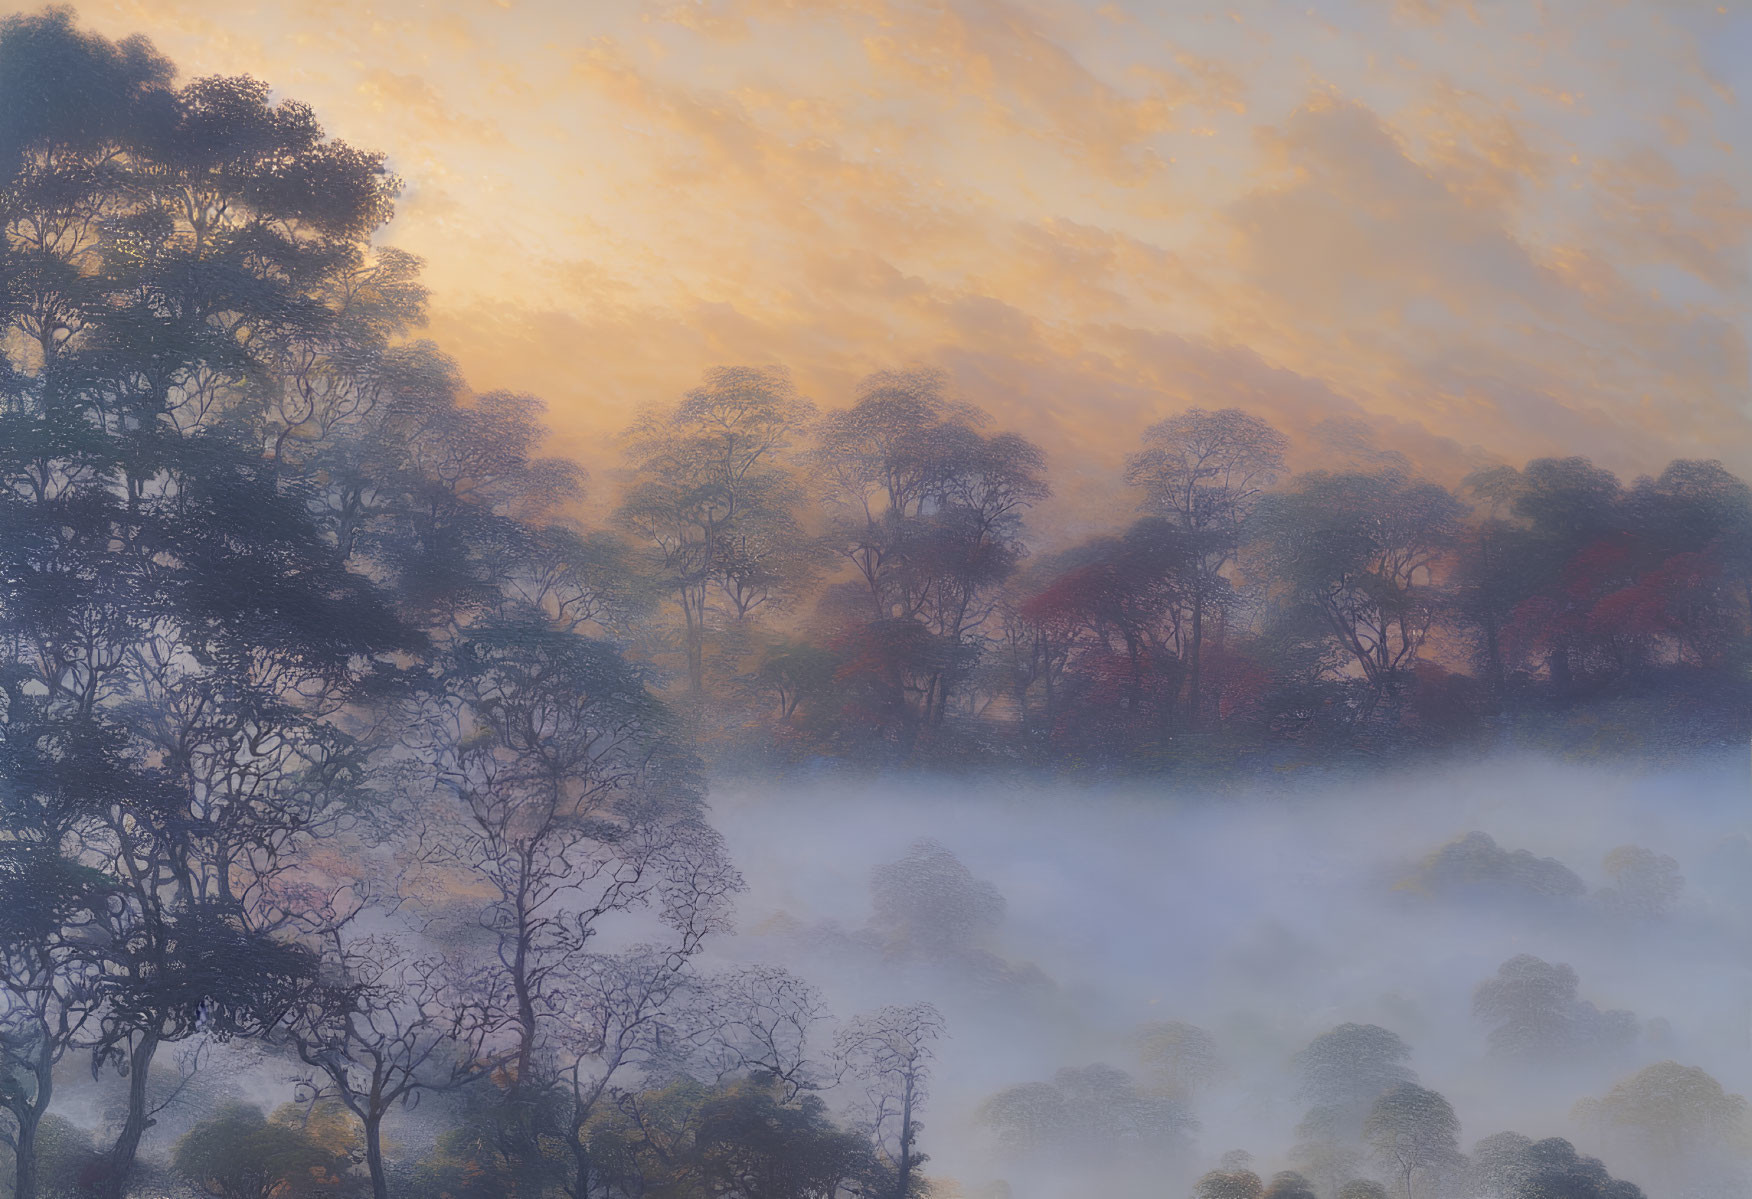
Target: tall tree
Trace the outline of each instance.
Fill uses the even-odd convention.
[[[114,47],[73,30],[64,12],[6,21],[0,57],[20,59],[5,145],[6,255],[30,260],[7,314],[29,341],[9,341],[6,491],[19,525],[50,537],[33,545],[27,570],[8,576],[39,600],[82,579],[74,602],[8,604],[15,685],[35,675],[43,720],[81,724],[81,744],[132,778],[93,797],[75,837],[78,864],[105,873],[113,886],[102,962],[104,1006],[95,1035],[99,1060],[126,1066],[131,1099],[99,1189],[121,1195],[146,1125],[149,1070],[159,1045],[200,1031],[255,1032],[275,1020],[311,963],[284,935],[302,917],[282,884],[292,853],[344,805],[355,784],[357,753],[333,718],[353,696],[358,664],[405,641],[373,587],[350,573],[310,520],[306,493],[263,456],[273,437],[256,397],[288,368],[334,342],[338,278],[365,267],[369,234],[389,216],[396,187],[379,158],[329,140],[304,106],[270,102],[266,87],[248,79],[205,79],[172,88],[168,67],[140,40]]]
[[[1368,683],[1366,716],[1396,692],[1417,660],[1439,610],[1438,570],[1441,560],[1458,538],[1465,506],[1440,486],[1392,472],[1374,475],[1330,475],[1318,473],[1299,477],[1291,490],[1270,495],[1259,506],[1258,522],[1264,566],[1270,583],[1290,608],[1303,607],[1318,619],[1326,634]]]
[[[855,572],[868,606],[868,625],[854,633],[850,667],[880,689],[905,738],[945,720],[953,693],[969,674],[979,652],[974,640],[992,612],[998,587],[1025,549],[1020,537],[1022,515],[1050,492],[1042,478],[1044,459],[1039,449],[1015,434],[981,435],[984,413],[946,398],[946,379],[937,371],[881,372],[862,381],[855,404],[820,421],[815,458],[830,510],[830,542]]]
[[[835,1052],[844,1069],[862,1085],[862,1113],[879,1154],[892,1170],[892,1184],[886,1191],[886,1199],[913,1199],[925,1186],[920,1168],[927,1159],[916,1144],[920,1128],[918,1116],[928,1097],[927,1087],[935,1044],[944,1034],[943,1020],[932,1004],[885,1007],[852,1020],[840,1031]]]
[[[1187,716],[1189,727],[1200,723],[1203,646],[1207,613],[1226,589],[1222,573],[1238,552],[1243,526],[1259,496],[1283,473],[1288,441],[1266,422],[1238,409],[1209,410],[1194,408],[1149,427],[1143,436],[1146,448],[1126,460],[1125,481],[1144,490],[1144,510],[1170,518],[1190,539],[1195,568],[1189,573],[1190,593],[1187,657]]]
[[[1365,1122],[1364,1135],[1381,1162],[1394,1171],[1402,1199],[1415,1199],[1415,1195],[1433,1193],[1441,1180],[1463,1168],[1465,1160],[1458,1147],[1459,1122],[1447,1100],[1437,1093],[1406,1081],[1379,1097]],[[1421,1179],[1431,1182],[1427,1188],[1414,1185]]]
[[[397,1107],[412,1107],[426,1093],[454,1090],[483,1078],[496,1063],[487,1043],[495,1028],[495,1015],[477,971],[434,957],[415,957],[398,935],[356,933],[356,926],[384,913],[361,907],[324,931],[322,984],[309,989],[276,1032],[313,1072],[302,1082],[306,1102],[336,1101],[355,1117],[363,1131],[363,1150],[373,1199],[389,1199],[389,1186],[383,1144],[383,1121]]]
[[[804,495],[788,454],[813,421],[814,406],[800,396],[783,369],[718,367],[708,372],[705,382],[672,408],[647,414],[627,432],[627,452],[635,477],[617,513],[621,524],[652,545],[657,570],[681,610],[689,689],[697,695],[704,686],[704,641],[713,609],[724,605],[738,621],[778,602],[807,566],[798,514]]]

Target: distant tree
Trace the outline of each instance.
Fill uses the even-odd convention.
[[[1554,1138],[1535,1143],[1520,1134],[1501,1133],[1479,1142],[1466,1172],[1467,1184],[1482,1199],[1642,1199],[1642,1191],[1632,1183],[1613,1179],[1597,1159],[1579,1156],[1569,1142]]]
[[[1145,490],[1145,510],[1170,518],[1189,538],[1194,568],[1189,571],[1189,641],[1186,649],[1188,725],[1197,726],[1201,712],[1202,661],[1207,608],[1223,586],[1222,572],[1238,551],[1242,529],[1261,493],[1283,472],[1288,441],[1265,421],[1237,409],[1214,411],[1195,408],[1151,426],[1143,436],[1147,448],[1126,460],[1126,481]]]
[[[787,373],[779,368],[717,367],[676,406],[644,415],[625,435],[635,479],[617,512],[620,523],[654,548],[656,570],[675,597],[682,614],[687,676],[691,691],[700,693],[704,679],[704,641],[710,613],[715,604],[725,604],[736,619],[744,619],[763,607],[774,606],[808,567],[798,515],[804,492],[788,455],[814,418],[814,406],[798,394]]]
[[[1670,463],[1656,479],[1640,479],[1625,500],[1632,520],[1643,529],[1648,540],[1668,553],[1705,554],[1719,567],[1725,584],[1738,594],[1738,604],[1745,609],[1735,624],[1744,629],[1744,621],[1752,618],[1752,488],[1715,460],[1677,460]]]
[[[755,686],[774,701],[780,720],[789,723],[796,721],[800,708],[808,709],[813,704],[830,704],[834,691],[834,675],[840,664],[834,654],[824,647],[799,642],[781,642],[768,648],[756,670]]]
[[[1264,1192],[1264,1184],[1257,1174],[1245,1169],[1211,1171],[1200,1177],[1195,1184],[1193,1192],[1195,1199],[1261,1199]]]
[[[1524,849],[1506,850],[1487,834],[1475,830],[1424,857],[1411,880],[1419,888],[1433,892],[1495,892],[1507,896],[1520,896],[1550,900],[1584,896],[1588,887],[1575,873],[1554,858],[1541,858]]]
[[[1263,1192],[1262,1199],[1318,1199],[1317,1193],[1308,1179],[1293,1171],[1283,1171],[1273,1176]]]
[[[945,959],[983,947],[1001,925],[1007,904],[993,884],[977,877],[952,853],[936,841],[924,840],[915,843],[903,859],[877,866],[870,875],[874,925],[897,951]]]
[[[1533,1170],[1530,1153],[1534,1141],[1518,1133],[1504,1132],[1487,1137],[1476,1143],[1470,1156],[1467,1172],[1467,1185],[1484,1199],[1515,1199],[1532,1177]]]
[[[1554,965],[1525,953],[1502,963],[1495,977],[1481,982],[1474,991],[1473,1014],[1493,1026],[1489,1036],[1492,1052],[1523,1063],[1624,1048],[1634,1042],[1639,1028],[1634,1014],[1623,1011],[1600,1012],[1593,1004],[1577,999],[1579,980],[1574,970],[1566,964]]]
[[[845,1071],[861,1085],[861,1114],[881,1158],[892,1171],[893,1183],[884,1199],[911,1199],[923,1180],[919,1169],[928,1158],[916,1147],[920,1126],[918,1115],[928,1097],[927,1087],[934,1046],[944,1033],[943,1019],[931,1004],[919,1003],[907,1006],[888,1006],[855,1018],[841,1030],[836,1043],[836,1056]]]
[[[1344,1184],[1356,1178],[1365,1161],[1365,1155],[1357,1146],[1356,1138],[1360,1133],[1360,1128],[1344,1126],[1330,1109],[1317,1108],[1310,1111],[1298,1125],[1296,1132],[1300,1139],[1292,1148],[1288,1160],[1324,1194],[1333,1194]]]
[[[1094,706],[1101,720],[1125,719],[1136,737],[1141,713],[1154,708],[1171,717],[1190,651],[1190,615],[1196,575],[1201,568],[1197,537],[1161,517],[1145,517],[1116,538],[1097,538],[1063,555],[1047,585],[1024,603],[1019,612],[1066,659],[1065,668],[1084,680],[1084,691],[1073,699]],[[1203,587],[1202,610],[1209,616],[1226,603],[1223,592],[1208,581]],[[1064,695],[1055,708],[1064,710],[1073,698]]]
[[[1458,1146],[1459,1123],[1450,1105],[1440,1094],[1405,1081],[1379,1097],[1364,1123],[1363,1135],[1383,1165],[1394,1172],[1402,1199],[1412,1199],[1419,1193],[1435,1193],[1442,1179],[1453,1175],[1466,1164]],[[1427,1188],[1414,1185],[1421,1179],[1431,1184]]]
[[[1294,1059],[1300,1098],[1330,1114],[1340,1138],[1356,1133],[1378,1099],[1387,1092],[1416,1078],[1414,1073],[1406,1064],[1412,1051],[1395,1033],[1378,1026],[1346,1023],[1316,1037]]]
[[[1587,616],[1600,599],[1630,579],[1624,574],[1626,546],[1622,488],[1615,476],[1583,458],[1531,460],[1512,488],[1512,512],[1524,522],[1531,539],[1531,568],[1522,585],[1523,593],[1504,632],[1509,657],[1541,659],[1552,684],[1563,691],[1572,687],[1578,667],[1595,651]]]
[[[1672,857],[1639,846],[1621,846],[1609,852],[1602,863],[1610,884],[1599,893],[1599,898],[1611,909],[1625,915],[1639,917],[1660,917],[1669,913],[1683,892],[1684,879],[1677,861]]]
[[[1378,1183],[1371,1180],[1352,1180],[1344,1184],[1336,1193],[1336,1199],[1388,1199],[1386,1190]]]
[[[1158,1089],[1172,1096],[1186,1098],[1197,1094],[1217,1078],[1223,1067],[1216,1042],[1207,1032],[1193,1025],[1177,1021],[1144,1024],[1133,1034],[1140,1061],[1148,1070]]]
[[[1001,1090],[982,1103],[979,1117],[996,1131],[998,1139],[1013,1154],[1054,1153],[1081,1161],[1111,1164],[1123,1160],[1159,1163],[1184,1151],[1197,1124],[1187,1107],[1174,1098],[1141,1092],[1129,1074],[1101,1063],[1088,1067],[1059,1069],[1048,1081],[1022,1084]]]
[[[818,427],[815,460],[830,512],[830,544],[855,572],[867,606],[869,629],[852,640],[863,647],[842,670],[887,694],[885,722],[898,725],[902,738],[944,722],[952,696],[970,673],[979,649],[976,639],[997,602],[997,589],[1025,551],[1020,521],[1031,506],[1048,495],[1040,449],[1014,433],[980,434],[984,413],[946,398],[946,379],[937,371],[880,372],[862,381],[854,406],[823,418]]]
[[[1282,606],[1308,610],[1368,684],[1365,717],[1403,683],[1416,663],[1441,607],[1438,565],[1458,541],[1466,506],[1441,487],[1394,472],[1373,475],[1317,473],[1299,477],[1291,488],[1262,498],[1256,524],[1263,569]]]
[[[1696,1158],[1705,1158],[1726,1148],[1738,1151],[1747,1136],[1747,1103],[1743,1096],[1726,1092],[1719,1082],[1702,1069],[1669,1061],[1652,1065],[1617,1083],[1597,1104],[1593,1114],[1600,1124],[1666,1169]]]
[[[1478,638],[1478,663],[1491,694],[1500,701],[1506,682],[1508,658],[1503,639],[1517,605],[1535,589],[1539,580],[1538,548],[1526,526],[1504,512],[1520,492],[1521,474],[1509,467],[1498,467],[1472,472],[1463,482],[1462,489],[1488,511],[1486,517],[1466,528],[1454,563],[1455,607],[1462,621],[1476,631]]]

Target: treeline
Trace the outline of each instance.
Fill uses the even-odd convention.
[[[509,393],[470,397],[445,358],[405,336],[424,314],[415,261],[369,242],[391,215],[397,187],[380,158],[326,138],[310,110],[245,77],[176,82],[171,65],[138,37],[112,45],[52,10],[0,22],[0,898],[0,1126],[15,1199],[188,1193],[237,1199],[365,1193],[384,1196],[915,1195],[923,1186],[917,1122],[939,1017],[926,1005],[885,1008],[845,1022],[819,1051],[827,1014],[810,986],[775,969],[708,977],[696,964],[742,886],[706,816],[700,759],[638,665],[597,632],[636,608],[623,543],[583,535],[555,516],[581,492],[577,468],[539,455],[538,403]],[[163,1127],[219,1057],[248,1044],[267,1056],[251,1080],[297,1108],[229,1106],[167,1147]],[[428,1151],[386,1146],[405,1115],[420,1099],[441,1127]]]
[[[1361,443],[1325,469],[1289,474],[1287,438],[1249,413],[1192,409],[1142,430],[1123,470],[1139,514],[1111,532],[1050,553],[1031,552],[1028,512],[1049,494],[1044,452],[947,395],[943,375],[920,369],[868,377],[848,408],[817,414],[779,369],[719,368],[676,405],[650,413],[627,434],[629,485],[610,525],[631,538],[644,583],[663,604],[627,630],[707,713],[704,741],[747,752],[878,760],[1006,759],[1090,764],[1165,762],[1262,744],[1373,750],[1445,742],[1531,726],[1646,747],[1668,736],[1696,746],[1747,732],[1746,664],[1752,620],[1752,490],[1715,461],[1679,461],[1629,486],[1581,457],[1476,470],[1456,493],[1419,477],[1401,457]]]

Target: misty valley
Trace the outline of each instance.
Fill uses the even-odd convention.
[[[748,883],[730,929],[667,981],[639,922],[604,930],[588,980],[566,979],[602,1023],[590,1044],[627,1037],[620,1077],[640,1087],[587,1118],[592,1194],[872,1194],[888,1183],[836,1131],[883,1118],[897,1093],[857,1046],[871,1032],[912,1051],[917,1158],[933,1195],[979,1197],[1322,1196],[1725,1196],[1745,1193],[1752,1161],[1743,1091],[1752,1083],[1752,976],[1744,947],[1752,905],[1752,782],[1744,760],[1715,758],[1684,770],[1628,772],[1522,756],[1427,773],[1287,782],[1194,793],[1135,783],[1001,786],[968,780],[724,782],[715,788],[714,818]],[[152,1087],[139,1194],[178,1193],[179,1172],[212,1171],[204,1190],[224,1195],[339,1194],[361,1146],[344,1108],[283,1044],[194,1038]],[[457,1064],[400,1059],[432,1092],[387,1114],[382,1129],[391,1194],[538,1194],[570,1188],[558,1134],[516,1141],[491,1077],[446,1090]],[[61,1084],[45,1135],[46,1194],[71,1194],[121,1096],[83,1071]],[[452,946],[476,914],[423,911],[418,920],[376,922],[359,949],[411,935]],[[638,1039],[626,1034],[659,998],[666,1009]]]
[[[0,1196],[49,1199],[1746,1199],[1752,1184],[1752,488],[1692,429],[1640,474],[1577,452],[1496,452],[1355,411],[1284,411],[1285,373],[1207,404],[1163,392],[1136,423],[1069,395],[1091,437],[1038,438],[966,355],[859,349],[855,370],[795,374],[755,329],[699,337],[714,359],[679,391],[653,385],[584,451],[550,434],[548,405],[520,389],[476,389],[431,329],[465,342],[490,327],[443,325],[423,261],[388,239],[407,188],[386,155],[328,135],[315,109],[249,75],[182,72],[144,36],[107,37],[56,6],[0,21]],[[594,42],[571,74],[617,78],[629,110],[644,95]],[[656,107],[721,132],[724,111],[671,96]],[[1423,4],[1395,8],[1394,29],[1441,19]],[[979,9],[1013,32],[1021,9]]]

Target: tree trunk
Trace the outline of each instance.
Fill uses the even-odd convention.
[[[1560,646],[1552,650],[1548,658],[1551,681],[1555,688],[1566,693],[1570,690],[1573,681],[1568,646]]]
[[[703,642],[704,596],[691,597],[685,589],[682,594],[684,625],[685,654],[690,693],[697,697],[703,690]]]
[[[13,1113],[18,1125],[16,1132],[14,1199],[37,1199],[37,1168],[38,1160],[36,1137],[41,1117],[46,1107],[40,1094],[22,1109]]]
[[[1480,624],[1485,638],[1486,662],[1486,679],[1493,702],[1500,709],[1505,680],[1505,671],[1501,648],[1501,635],[1495,615],[1487,615]]]
[[[572,1147],[575,1171],[575,1185],[571,1192],[572,1199],[590,1199],[590,1174],[591,1170],[589,1150],[583,1143],[583,1126],[574,1127],[572,1138]]]
[[[366,1145],[366,1157],[370,1179],[373,1199],[389,1199],[389,1189],[383,1161],[381,1141],[381,1111],[368,1117],[364,1122]]]
[[[1187,716],[1187,729],[1195,732],[1200,722],[1201,676],[1201,662],[1203,634],[1204,581],[1201,577],[1195,582],[1192,613],[1192,630],[1189,660]]]
[[[530,1086],[536,1030],[536,1013],[528,975],[528,936],[520,933],[515,957],[512,982],[517,1010],[519,1040],[515,1067],[516,1073],[514,1084],[520,1091]]]
[[[129,1055],[129,1092],[127,1117],[108,1158],[107,1171],[99,1186],[100,1199],[125,1199],[141,1139],[152,1123],[147,1108],[147,1082],[151,1064],[160,1042],[155,1031],[144,1036]]]
[[[909,1199],[914,1165],[912,1149],[914,1130],[911,1114],[913,1105],[913,1080],[909,1077],[905,1084],[902,1106],[899,1159],[897,1163],[896,1188],[895,1199]]]

